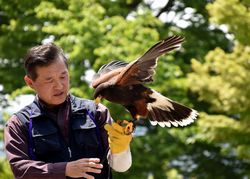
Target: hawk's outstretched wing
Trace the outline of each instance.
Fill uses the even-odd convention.
[[[152,78],[155,73],[155,69],[157,65],[157,61],[159,56],[179,47],[184,40],[184,38],[179,36],[173,36],[159,42],[152,47],[142,56],[136,60],[130,63],[124,68],[122,70],[118,76],[116,80],[116,85],[124,85],[139,84],[152,81],[154,80]]]

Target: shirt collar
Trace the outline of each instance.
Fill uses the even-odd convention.
[[[68,105],[70,105],[70,95],[68,95],[66,99],[62,104],[52,107],[50,107],[36,95],[33,103],[31,108],[32,112],[31,110],[31,115],[32,117],[36,117],[42,115],[52,116],[57,115],[57,114],[59,110],[64,108]]]

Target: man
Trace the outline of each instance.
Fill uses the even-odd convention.
[[[78,98],[68,93],[69,89],[69,78],[67,60],[60,48],[51,43],[34,47],[29,50],[25,59],[25,66],[26,74],[24,78],[26,84],[32,88],[37,94],[33,103],[32,103],[13,115],[6,124],[4,135],[6,152],[12,170],[14,174],[15,178],[33,179],[47,178],[45,179],[78,178],[86,178],[91,179],[95,178],[102,179],[111,178],[111,171],[110,167],[119,172],[123,172],[129,169],[131,165],[131,155],[129,146],[132,136],[124,134],[123,127],[116,123],[112,123],[112,119],[107,108],[100,104],[96,104],[92,101]]]

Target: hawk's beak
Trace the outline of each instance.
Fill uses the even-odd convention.
[[[94,99],[95,104],[99,104],[101,102],[102,96],[99,95],[98,97]]]

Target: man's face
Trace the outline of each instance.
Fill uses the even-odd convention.
[[[69,77],[68,70],[62,58],[58,58],[57,60],[48,66],[42,67],[36,67],[37,78],[33,81],[32,79],[27,76],[24,78],[27,84],[36,91],[40,99],[48,105],[53,106],[58,105],[64,102],[68,94],[69,86]]]

